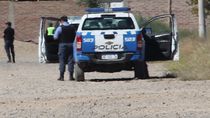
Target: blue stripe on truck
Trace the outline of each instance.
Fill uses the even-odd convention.
[[[86,35],[82,35],[82,40],[83,38],[82,45],[82,51],[85,52],[94,52],[95,50],[95,36],[90,33],[92,32],[88,32]]]

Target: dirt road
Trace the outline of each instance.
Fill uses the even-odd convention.
[[[72,82],[67,80],[62,82],[56,80],[58,76],[58,64],[39,64],[37,57],[37,45],[15,41],[15,45],[17,56],[17,63],[13,64],[7,64],[6,62],[5,53],[3,49],[3,43],[1,39],[0,44],[1,45],[0,62],[0,118],[81,118],[210,118],[210,81],[181,81],[176,78],[170,78],[164,77],[164,73],[167,72],[162,63],[150,63],[149,68],[151,79],[145,80],[132,80],[133,72],[124,71],[119,73],[109,74],[111,73],[97,73],[95,72],[86,74],[87,81],[83,82]]]

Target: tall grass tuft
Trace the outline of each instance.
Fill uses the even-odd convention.
[[[183,39],[180,43],[180,61],[179,61],[175,63],[171,63],[169,64],[171,71],[176,72],[179,77],[183,80],[210,80],[210,38],[207,40],[199,39],[197,35],[192,34],[191,36],[188,36]]]
[[[179,29],[179,38],[182,40],[191,38],[189,39],[193,39],[198,38],[198,34],[197,30],[191,30],[183,29]]]

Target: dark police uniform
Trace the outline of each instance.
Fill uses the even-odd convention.
[[[76,33],[75,28],[71,25],[69,25],[66,21],[65,23],[57,28],[55,32],[54,37],[55,39],[59,37],[59,47],[58,54],[59,58],[59,62],[60,78],[59,76],[58,80],[64,81],[64,77],[65,67],[66,63],[68,63],[68,70],[70,75],[69,76],[69,80],[73,80],[74,65],[73,56],[73,44]]]
[[[7,23],[7,27],[4,31],[4,37],[5,45],[5,49],[8,59],[8,63],[12,62],[12,60],[14,64],[15,62],[15,58],[14,43],[13,45],[15,32],[14,30],[11,26],[11,22],[7,22],[6,25]],[[12,55],[12,59],[11,61],[11,57],[10,52]]]

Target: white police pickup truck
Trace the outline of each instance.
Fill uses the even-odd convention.
[[[179,56],[178,35],[176,20],[174,14],[167,14],[156,16],[147,21],[142,24],[137,24],[136,19],[132,13],[130,13],[130,8],[122,7],[124,8],[111,8],[107,9],[101,8],[93,8],[87,9],[87,13],[79,20],[75,24],[79,25],[77,31],[74,44],[75,76],[76,81],[85,81],[85,72],[90,72],[94,71],[103,72],[118,72],[123,70],[127,70],[134,71],[134,77],[139,78],[149,78],[146,61],[179,60]],[[46,22],[51,21],[57,22],[58,20],[54,18],[45,17],[41,19],[41,22],[39,44],[39,62],[43,63],[48,62],[53,62],[58,60],[57,49],[58,41],[51,44],[45,44],[44,33],[46,29]],[[170,24],[167,26],[164,24]]]
[[[153,61],[156,60],[177,60],[179,55],[178,50],[177,29],[176,25],[176,21],[174,15],[162,15],[154,17],[140,27],[139,26],[133,14],[129,12],[130,8],[122,7],[124,8],[111,8],[107,9],[101,8],[93,8],[87,9],[88,13],[83,16],[79,25],[76,36],[74,45],[75,73],[75,79],[78,81],[82,81],[85,79],[84,74],[86,72],[96,71],[101,72],[118,72],[124,70],[134,70],[134,76],[137,78],[148,78],[147,66],[145,62],[147,60]],[[151,25],[159,19],[164,19],[166,18],[170,19],[166,21],[166,22],[170,22],[170,28],[164,28],[163,32],[156,33],[154,32]],[[164,20],[159,22],[165,22]]]

